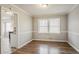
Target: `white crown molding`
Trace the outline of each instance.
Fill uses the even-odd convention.
[[[30,16],[33,16],[31,14],[19,7],[13,4],[10,5],[13,6],[13,7],[18,9],[24,13]]]
[[[19,7],[13,4],[10,5],[20,10],[30,16],[34,16],[32,15],[26,11]],[[78,4],[74,4],[72,8],[70,9],[68,13],[70,13],[78,6],[79,6]]]
[[[31,14],[19,7],[13,4],[1,4],[0,6],[2,7],[11,8],[9,7],[15,8],[21,11],[25,14],[31,16],[33,16]]]
[[[71,13],[75,8],[79,6],[78,4],[76,4],[70,9],[69,13]]]

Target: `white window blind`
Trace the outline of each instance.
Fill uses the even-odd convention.
[[[52,33],[60,33],[60,18],[52,18],[54,19],[50,19],[49,22],[49,32]]]
[[[60,18],[50,18],[52,19],[48,18],[50,19],[45,20],[47,19],[39,19],[38,22],[38,32],[41,33],[60,33]]]
[[[46,20],[38,20],[38,32],[41,33],[48,33],[48,21]]]

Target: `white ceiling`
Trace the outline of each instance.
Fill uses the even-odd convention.
[[[72,4],[48,4],[48,7],[44,8],[39,6],[41,5],[39,4],[19,4],[15,5],[17,6],[28,12],[32,15],[42,15],[55,14],[66,14],[72,9],[74,5]]]

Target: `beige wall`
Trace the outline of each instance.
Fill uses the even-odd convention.
[[[19,47],[24,44],[30,40],[32,40],[32,18],[29,16],[24,14],[20,14],[19,16],[18,25],[18,47]]]
[[[67,32],[66,34],[67,28],[67,16],[65,15],[54,15],[56,16],[53,15],[51,16],[44,16],[47,17],[60,17],[61,21],[60,19],[60,27],[61,33],[59,34],[51,34],[47,33],[47,34],[38,33],[38,24],[37,20],[38,22],[37,18],[41,16],[37,16],[33,17],[33,21],[32,19],[33,23],[33,39],[46,39],[44,40],[49,39],[59,41],[66,41],[67,39]]]
[[[78,52],[79,50],[79,4],[73,11],[68,14],[68,40],[69,44],[73,46]]]

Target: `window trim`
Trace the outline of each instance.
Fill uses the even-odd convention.
[[[52,19],[58,18],[59,20],[59,30],[60,32],[58,33],[51,33],[50,30],[50,24],[49,27],[48,29],[49,29],[48,33],[55,34],[60,34],[61,32],[61,19],[60,17],[56,17]],[[49,22],[48,25],[50,22],[50,20],[47,21]]]
[[[39,32],[39,27],[47,27],[48,28],[48,25],[48,24],[47,25],[47,26],[40,26],[39,24],[39,20],[41,19],[38,19],[38,25],[37,26],[38,28],[37,32],[40,33],[42,32]],[[47,32],[44,33],[49,33],[48,29],[47,28]],[[48,21],[47,19],[47,23],[48,23]]]
[[[45,33],[56,34],[60,34],[61,32],[61,21],[61,17],[53,17],[55,18],[59,18],[60,23],[59,26],[59,30],[60,32],[58,33],[51,33],[50,30],[50,24],[49,26],[50,21],[51,20],[47,19],[48,24],[47,28],[48,26],[48,32]],[[38,25],[37,25],[38,29],[37,32],[42,34],[44,33],[39,32],[39,21],[41,19],[38,19],[38,23],[37,21]],[[41,27],[43,27],[42,25]],[[45,25],[45,27],[46,27],[46,26]]]

